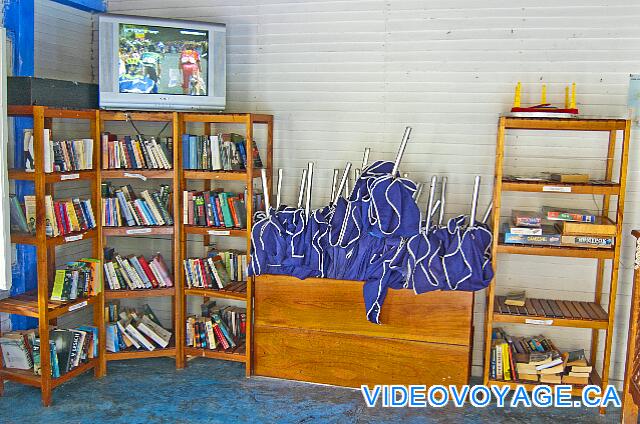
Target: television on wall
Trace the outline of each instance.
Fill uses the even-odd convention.
[[[99,103],[101,108],[110,109],[175,110],[221,110],[225,108],[226,98],[226,28],[224,24],[109,14],[99,15]]]

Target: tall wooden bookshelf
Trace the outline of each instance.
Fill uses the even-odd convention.
[[[67,302],[59,302],[49,300],[55,272],[55,247],[88,239],[92,240],[92,255],[99,258],[101,229],[99,224],[96,229],[55,237],[46,237],[45,195],[53,195],[56,184],[68,181],[86,180],[92,189],[91,201],[97,225],[101,222],[100,197],[100,183],[96,171],[99,161],[99,149],[94,148],[93,157],[94,169],[82,171],[44,173],[44,128],[51,128],[54,119],[69,119],[89,121],[93,139],[95,148],[100,140],[96,139],[98,115],[96,110],[78,110],[58,109],[40,106],[9,106],[8,115],[14,117],[33,117],[35,172],[29,172],[19,169],[9,169],[9,179],[14,180],[32,181],[35,186],[36,210],[36,234],[11,234],[12,243],[34,245],[37,252],[37,290],[20,295],[0,300],[0,312],[15,314],[37,318],[39,323],[41,367],[41,376],[34,375],[33,370],[23,370],[0,368],[0,394],[4,391],[3,380],[5,379],[40,388],[43,404],[48,407],[51,403],[51,393],[53,388],[91,369],[96,377],[104,376],[104,369],[98,358],[92,359],[58,378],[51,378],[51,368],[49,338],[50,325],[63,315],[93,305],[93,324],[98,327],[103,320],[103,291],[94,296]],[[104,344],[104,333],[100,332],[100,344]]]
[[[205,246],[209,244],[209,237],[241,237],[246,239],[247,255],[250,255],[252,218],[255,211],[253,203],[254,180],[260,177],[258,170],[253,168],[253,160],[247,160],[246,171],[212,171],[184,170],[180,160],[180,197],[187,186],[187,180],[204,180],[204,189],[209,190],[213,181],[223,182],[234,181],[245,182],[247,188],[245,201],[247,220],[245,229],[232,229],[184,225],[180,215],[180,259],[187,258],[187,235],[202,235]],[[200,296],[204,298],[219,298],[246,301],[246,344],[225,351],[220,348],[214,350],[189,347],[184,347],[184,356],[203,357],[241,362],[245,363],[246,375],[251,375],[252,363],[252,350],[253,296],[252,279],[248,278],[246,285],[233,283],[223,290],[195,289],[182,288],[182,304],[180,310],[184,313],[180,321],[185,327],[186,296]],[[185,113],[180,115],[179,134],[185,134],[187,123],[204,125],[203,135],[211,135],[211,124],[223,124],[244,127],[247,157],[252,151],[252,145],[254,137],[254,126],[259,125],[267,125],[266,169],[268,178],[268,186],[271,187],[273,170],[273,119],[272,115],[252,114],[223,114]],[[174,147],[179,151],[179,157],[182,158],[182,145],[179,141]],[[180,282],[180,287],[184,287],[184,283]],[[183,336],[182,343],[186,344]]]
[[[498,126],[493,203],[493,244],[492,248],[494,269],[498,271],[498,254],[512,254],[596,259],[597,265],[593,302],[577,302],[548,299],[542,299],[542,310],[546,311],[545,305],[558,305],[564,313],[544,314],[534,306],[533,310],[527,307],[518,308],[518,313],[506,313],[499,308],[496,298],[496,277],[487,289],[487,302],[485,332],[484,384],[509,385],[521,384],[532,390],[536,383],[527,382],[494,380],[490,378],[490,362],[493,325],[503,323],[581,328],[592,329],[591,352],[591,364],[595,366],[589,382],[603,388],[608,384],[616,301],[626,184],[631,121],[621,119],[577,119],[500,117]],[[518,192],[535,193],[552,192],[559,196],[571,194],[602,196],[601,216],[611,218],[617,228],[614,249],[517,245],[504,244],[500,232],[501,197],[503,192]],[[503,171],[506,130],[563,131],[583,131],[608,133],[608,143],[605,176],[606,183],[558,183],[515,181],[504,178]],[[595,369],[598,352],[599,333],[603,329],[605,333],[603,365],[601,377]],[[611,260],[611,272],[608,280],[609,298],[605,309],[602,304],[603,287],[605,282],[605,264],[606,260]],[[619,181],[613,181],[616,146],[621,149],[619,164]],[[617,197],[615,216],[610,217],[611,196]],[[580,395],[583,388],[575,387],[573,391],[574,395]],[[618,141],[618,132],[622,132],[621,147]],[[533,304],[540,299],[527,299]]]
[[[177,147],[180,141],[178,112],[141,112],[99,111],[99,124],[96,136],[100,141],[101,151],[103,146],[102,135],[108,122],[140,122],[170,125],[174,146],[172,154],[173,170],[122,169],[108,169],[108,165],[99,161],[99,181],[116,181],[125,185],[136,180],[170,182],[172,187],[172,210],[174,226],[140,227],[103,227],[100,242],[100,258],[104,264],[104,248],[108,246],[109,239],[113,237],[135,237],[142,242],[148,237],[167,235],[171,235],[173,275],[174,286],[170,288],[162,288],[131,290],[109,290],[106,283],[102,306],[103,310],[109,300],[160,297],[168,297],[172,303],[173,341],[165,348],[157,348],[152,351],[141,349],[129,349],[118,352],[107,352],[105,343],[101,344],[101,357],[102,365],[105,370],[108,361],[138,358],[161,357],[175,357],[177,368],[182,368],[184,364],[183,343],[178,342],[183,339],[184,324],[180,321],[182,302],[177,294],[181,293],[180,276],[182,269],[180,265],[180,231],[176,231],[178,221],[181,214],[181,205],[178,194],[180,183],[178,176],[181,161]],[[105,327],[107,318],[105,312],[105,319],[101,324],[101,333],[106,334]]]

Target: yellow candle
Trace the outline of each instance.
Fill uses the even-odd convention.
[[[520,107],[521,103],[521,82],[518,82],[516,86],[514,101],[513,107]]]
[[[547,103],[546,88],[546,84],[543,84],[542,87],[541,100],[541,104],[545,104]]]
[[[576,108],[576,83],[574,82],[573,81],[572,86],[571,101],[570,108]]]
[[[569,108],[569,88],[567,85],[565,88],[565,109]]]

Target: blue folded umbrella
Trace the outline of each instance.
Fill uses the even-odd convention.
[[[288,255],[288,249],[285,237],[285,230],[277,219],[275,218],[273,210],[270,216],[258,214],[256,214],[256,221],[252,229],[251,238],[251,258],[248,269],[248,273],[252,276],[271,273],[274,274],[289,274],[290,270],[283,263]]]

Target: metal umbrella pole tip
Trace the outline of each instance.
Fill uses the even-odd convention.
[[[482,221],[483,224],[486,223],[492,211],[493,207],[493,200],[488,206],[483,216]]]
[[[362,169],[365,169],[368,164],[368,161],[370,152],[370,148],[365,148],[363,158],[362,165]]]
[[[283,169],[281,168],[279,169],[278,170],[278,177],[276,199],[276,209],[279,209],[281,204],[281,191],[283,176]]]
[[[476,176],[474,181],[474,185],[472,199],[471,211],[469,224],[470,226],[474,226],[476,217],[477,210],[477,206],[480,184],[481,178],[480,176]]]
[[[308,166],[307,179],[306,205],[305,206],[305,215],[306,219],[308,219],[310,214],[311,208],[311,195],[312,189],[313,167],[313,162],[309,162]]]
[[[334,198],[333,199],[333,203],[335,204],[340,196],[341,193],[343,193],[346,182],[346,180],[348,177],[352,164],[349,162],[347,162],[346,166],[341,179],[338,189]]]
[[[339,170],[334,168],[333,173],[330,198],[331,204],[333,204],[333,200],[335,196],[338,182],[339,174]]]
[[[422,183],[417,183],[416,187],[416,191],[414,192],[413,199],[417,202],[418,202],[421,196],[423,190],[424,184]]]
[[[297,206],[298,209],[302,207],[302,202],[303,202],[306,184],[307,178],[307,169],[303,169],[302,173],[301,182],[300,186],[298,199]]]
[[[427,209],[426,226],[427,230],[430,226],[430,225],[432,214],[434,200],[436,183],[437,183],[437,178],[435,175],[431,177],[430,188],[427,204]]]
[[[438,221],[438,225],[442,225],[442,223],[444,219],[446,200],[446,191],[447,181],[448,181],[447,177],[443,177],[441,183],[441,196],[440,200],[441,204]]]
[[[396,178],[395,177],[398,172],[400,163],[402,159],[408,141],[410,137],[411,131],[411,127],[407,126],[404,133],[401,144],[398,151],[394,164],[392,172],[392,177]]]
[[[269,217],[270,215],[270,199],[268,189],[267,176],[267,172],[265,168],[261,169],[261,178],[262,182],[263,190],[265,205],[265,211],[267,216]]]

